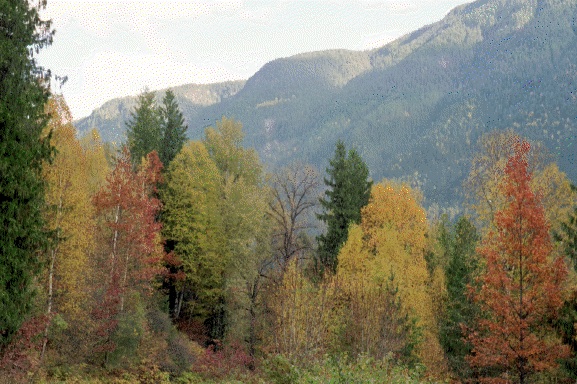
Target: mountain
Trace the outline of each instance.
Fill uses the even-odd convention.
[[[77,120],[75,124],[81,135],[93,128],[97,128],[103,140],[118,143],[125,141],[126,122],[129,121],[137,103],[138,96],[134,95],[110,100],[94,111],[87,117]],[[230,81],[216,84],[188,84],[171,88],[175,94],[179,106],[188,121],[193,121],[201,110],[211,105],[219,103],[237,93],[244,85],[246,81]],[[155,91],[157,101],[161,101],[167,89]]]
[[[406,180],[420,187],[424,193],[426,206],[458,207],[462,200],[461,185],[468,172],[477,139],[485,132],[511,127],[529,139],[542,141],[555,157],[560,167],[573,181],[577,180],[575,136],[577,128],[577,5],[574,0],[480,0],[455,8],[441,21],[422,28],[378,49],[360,52],[341,50],[308,53],[275,60],[265,65],[244,83],[206,85],[226,91],[202,105],[187,101],[196,91],[180,95],[179,101],[189,124],[190,138],[202,138],[203,129],[225,115],[242,121],[246,133],[245,144],[256,148],[264,162],[272,168],[296,160],[309,162],[324,170],[333,152],[336,140],[342,139],[350,146],[355,146],[366,161],[375,180],[385,177]],[[82,130],[95,125],[106,137],[111,128],[123,129],[122,120],[131,107],[126,99],[110,102],[117,117],[104,119],[107,104],[87,118],[76,122]]]

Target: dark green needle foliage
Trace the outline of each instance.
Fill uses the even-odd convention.
[[[44,208],[44,186],[41,175],[42,164],[51,158],[52,151],[47,136],[42,134],[48,120],[44,113],[44,106],[49,96],[50,73],[37,65],[33,55],[52,43],[53,34],[49,21],[41,20],[36,9],[26,0],[0,0],[0,232],[0,353],[24,322],[31,309],[34,277],[41,269],[40,252],[48,243],[49,235],[44,229],[44,221],[41,213]],[[44,7],[46,2],[41,2],[37,7]]]
[[[324,212],[316,216],[327,225],[327,232],[317,237],[318,245],[318,258],[322,270],[326,270],[336,273],[338,252],[347,239],[350,222],[359,223],[361,216],[360,209],[368,203],[371,189],[372,181],[368,180],[369,176],[368,168],[356,150],[352,149],[347,153],[344,143],[339,140],[336,145],[335,155],[330,161],[327,171],[328,177],[323,180],[328,189],[324,192],[326,197],[319,199]]]
[[[131,119],[127,124],[127,137],[133,165],[140,164],[141,159],[154,150],[158,151],[162,141],[162,136],[160,114],[159,110],[156,106],[154,93],[146,90],[138,96],[138,105],[135,111],[131,113]]]
[[[577,292],[574,292],[570,298],[565,302],[561,310],[556,324],[564,343],[569,345],[571,349],[571,357],[565,359],[560,363],[572,380],[577,380],[577,331],[575,325],[577,322]],[[572,261],[574,269],[577,271],[577,206],[569,216],[567,220],[561,224],[561,233],[554,233],[554,239],[562,243],[562,248],[566,256]],[[574,193],[577,192],[577,187],[573,185],[571,187]]]
[[[440,341],[445,351],[450,369],[461,379],[470,378],[471,372],[465,358],[471,351],[471,345],[464,341],[465,334],[463,326],[471,328],[477,313],[477,307],[468,296],[468,285],[473,285],[476,273],[478,272],[479,264],[476,254],[476,249],[478,238],[475,228],[467,218],[462,215],[453,228],[443,228],[440,232],[439,240],[444,252],[448,253],[448,263],[446,269],[447,303],[445,315],[441,321],[440,328]]]
[[[160,150],[159,157],[165,168],[168,167],[169,164],[180,151],[186,141],[186,133],[188,126],[184,124],[184,119],[178,105],[174,94],[171,90],[167,90],[163,100],[163,105],[160,109],[161,118],[162,144]]]

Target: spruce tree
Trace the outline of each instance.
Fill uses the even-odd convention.
[[[574,291],[565,301],[560,313],[559,319],[557,319],[556,324],[558,331],[562,338],[563,342],[571,347],[571,357],[561,360],[561,365],[572,380],[577,380],[577,291]],[[563,251],[566,257],[572,261],[573,268],[577,273],[577,207],[576,205],[566,221],[561,224],[561,229],[559,233],[554,233],[554,237],[555,241],[560,242]],[[571,184],[571,189],[573,193],[577,193],[577,187]]]
[[[474,284],[474,280],[479,268],[479,262],[475,252],[478,241],[478,236],[475,228],[466,217],[462,216],[458,220],[454,228],[448,228],[441,231],[439,238],[442,247],[450,258],[445,270],[447,291],[446,312],[440,324],[440,341],[445,351],[450,369],[461,379],[470,378],[471,372],[465,358],[471,351],[471,345],[465,341],[465,336],[462,327],[471,328],[478,312],[478,306],[468,298],[468,286]]]
[[[131,155],[133,165],[138,165],[143,157],[154,150],[158,152],[161,145],[162,137],[160,114],[155,102],[155,96],[153,92],[145,90],[138,97],[138,105],[135,111],[131,113],[131,119],[127,124],[127,134],[128,144]]]
[[[44,208],[44,185],[41,175],[42,164],[51,158],[50,137],[42,134],[48,121],[43,108],[49,97],[48,83],[50,79],[50,73],[37,65],[32,55],[52,43],[53,32],[49,21],[41,21],[38,11],[46,5],[41,1],[37,7],[32,7],[27,0],[1,1],[0,22],[0,226],[2,233],[0,237],[0,353],[26,319],[31,309],[34,279],[41,269],[39,253],[48,243],[49,235],[44,229],[44,221],[41,213]]]
[[[326,169],[328,177],[323,180],[328,189],[324,192],[326,197],[319,199],[324,212],[318,215],[318,219],[326,223],[327,227],[326,233],[317,237],[318,245],[318,258],[322,270],[327,269],[333,273],[337,270],[337,257],[340,249],[347,239],[349,223],[360,223],[360,209],[368,203],[372,182],[368,180],[369,175],[368,168],[357,152],[353,149],[347,153],[344,143],[339,140],[336,145],[334,158],[329,162],[330,166]]]
[[[160,159],[166,169],[169,164],[180,151],[186,141],[186,133],[188,126],[184,124],[184,119],[173,93],[171,89],[167,90],[163,99],[163,105],[160,109],[161,119],[162,143],[159,152]]]

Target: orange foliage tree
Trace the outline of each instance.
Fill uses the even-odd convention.
[[[506,206],[495,215],[496,228],[487,234],[478,250],[486,263],[486,271],[479,278],[479,291],[473,293],[474,300],[479,304],[483,316],[478,320],[476,329],[470,331],[468,339],[473,345],[472,355],[467,358],[469,362],[485,380],[495,382],[516,382],[525,383],[532,374],[550,370],[557,365],[556,360],[567,355],[568,351],[555,336],[550,320],[558,311],[562,304],[562,286],[567,274],[566,266],[561,258],[553,258],[551,243],[544,211],[539,199],[530,188],[531,174],[528,170],[527,155],[531,146],[525,141],[518,141],[514,146],[514,154],[510,156],[505,169],[505,178],[499,189],[506,199]]]
[[[156,186],[160,180],[161,163],[156,152],[149,153],[136,173],[132,169],[129,151],[125,148],[118,160],[115,168],[109,175],[105,186],[95,195],[94,200],[98,219],[101,224],[100,256],[97,261],[98,266],[103,275],[100,279],[101,292],[96,292],[98,304],[93,316],[98,323],[96,334],[99,340],[96,350],[105,353],[105,365],[109,354],[117,348],[113,338],[118,329],[119,318],[127,309],[125,304],[132,294],[151,294],[152,281],[160,271],[159,265],[162,254],[160,239],[161,224],[155,220],[161,205],[159,200],[155,198]]]

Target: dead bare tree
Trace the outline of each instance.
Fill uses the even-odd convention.
[[[302,258],[305,251],[311,249],[311,243],[305,240],[307,230],[315,227],[308,219],[318,201],[319,176],[317,171],[312,166],[295,163],[275,174],[271,178],[272,199],[269,204],[269,214],[274,224],[273,239],[276,261],[283,271],[291,259],[295,257]]]

